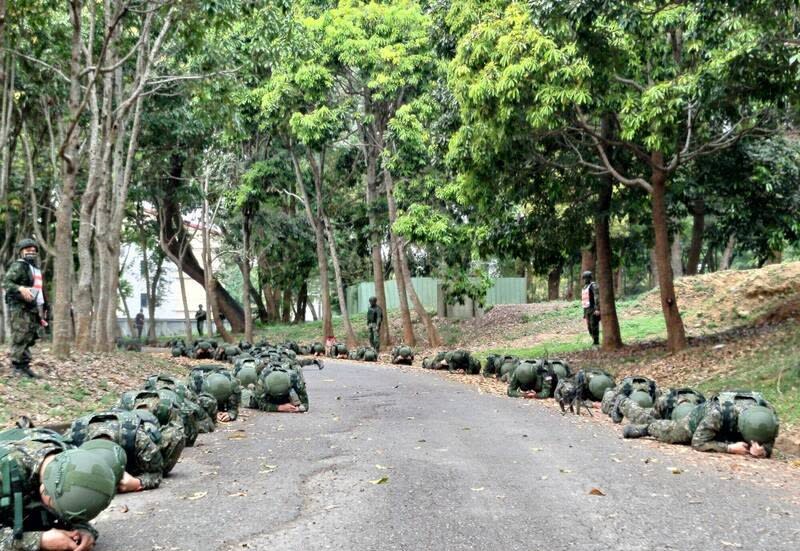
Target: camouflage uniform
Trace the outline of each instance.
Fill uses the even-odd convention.
[[[228,371],[219,366],[209,365],[207,366],[198,366],[192,369],[187,382],[187,386],[198,395],[198,402],[209,414],[212,418],[216,418],[216,412],[227,412],[232,421],[237,418],[241,399],[242,390],[238,380]],[[227,377],[231,382],[233,392],[228,399],[224,401],[218,401],[212,396],[203,390],[205,378],[212,373],[219,373]],[[212,409],[209,399],[214,402],[213,413],[211,413]]]
[[[74,444],[79,446],[84,442],[99,438],[107,438],[121,446],[127,454],[127,472],[141,481],[142,489],[146,490],[157,488],[163,479],[166,465],[162,451],[171,447],[174,443],[165,439],[158,427],[158,420],[148,412],[141,410],[134,412],[114,411],[91,414],[74,421],[64,436]]]
[[[273,397],[267,393],[264,382],[271,371],[268,367],[262,373],[259,377],[252,395],[250,407],[269,412],[277,412],[280,405],[284,404],[291,403],[297,406],[303,405],[306,412],[309,411],[309,400],[304,378],[300,369],[291,369],[279,368],[289,372],[291,383],[291,389],[286,395],[279,397]]]
[[[168,474],[176,465],[185,446],[187,441],[182,415],[176,404],[171,401],[154,396],[138,397],[131,403],[126,403],[122,399],[119,405],[120,409],[133,410],[143,409],[148,411],[159,420],[162,439],[161,446],[164,463],[163,473]]]
[[[527,392],[535,392],[535,397],[539,399],[543,399],[552,397],[558,382],[558,378],[552,371],[547,369],[543,364],[536,368],[534,380],[528,384],[522,384],[518,378],[516,369],[511,373],[507,390],[507,396],[516,398],[521,397]]]
[[[696,451],[726,453],[729,444],[743,441],[744,437],[738,432],[737,425],[738,416],[753,403],[738,401],[734,403],[726,419],[719,402],[714,399],[695,406],[691,413],[679,421],[663,420],[654,421],[646,425],[648,435],[659,441],[672,444],[690,444]],[[775,441],[763,444],[767,457],[771,456]]]
[[[181,402],[179,404],[184,415],[184,428],[187,439],[187,446],[193,446],[198,433],[206,433],[213,432],[215,426],[214,416],[216,412],[216,402],[213,397],[207,396],[213,403],[213,415],[208,412],[200,402],[200,397],[190,389],[184,383],[173,377],[166,375],[154,375],[149,377],[143,386],[144,390],[170,390],[176,393]]]
[[[90,525],[81,523],[69,525],[55,515],[41,504],[40,489],[40,472],[42,464],[47,456],[61,452],[72,447],[48,431],[39,429],[11,429],[0,433],[0,449],[5,449],[6,455],[2,463],[13,464],[19,476],[20,488],[24,505],[24,512],[21,539],[14,538],[14,521],[13,498],[7,504],[0,501],[0,551],[39,551],[42,533],[52,528],[71,530],[73,529],[85,531],[97,538],[97,533]],[[12,472],[0,467],[0,495],[6,499],[3,489],[5,472]]]
[[[7,271],[3,282],[11,332],[10,356],[12,365],[18,369],[27,369],[31,360],[30,349],[39,338],[40,316],[35,299],[29,303],[23,299],[19,291],[20,286],[30,288],[34,285],[32,268],[25,260],[17,259],[11,265]]]
[[[375,303],[370,306],[367,312],[367,323],[369,334],[369,340],[371,345],[376,351],[380,352],[380,330],[383,320],[383,312],[380,306]]]
[[[591,273],[588,273],[588,283],[582,288],[582,298],[583,316],[586,321],[588,331],[592,338],[594,345],[599,345],[600,317],[594,313],[600,310],[599,301],[599,292],[597,284],[591,280]],[[586,281],[586,272],[583,277]]]

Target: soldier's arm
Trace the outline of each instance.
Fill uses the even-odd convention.
[[[599,311],[600,307],[600,303],[599,298],[600,298],[599,287],[597,283],[593,283],[592,287],[594,300],[594,305],[593,303],[594,310]]]
[[[518,398],[522,396],[522,392],[521,392],[519,383],[514,373],[510,378],[507,391],[507,394],[509,397]]]
[[[0,551],[39,551],[43,532],[24,532],[21,539],[17,540],[14,537],[12,528],[2,527],[0,530]]]
[[[696,450],[706,452],[711,452],[726,453],[729,445],[725,442],[717,441],[716,438],[722,427],[722,415],[718,408],[711,408],[706,414],[699,424],[692,438],[691,446]]]
[[[142,486],[142,490],[147,490],[157,488],[163,479],[164,460],[160,448],[147,434],[140,430],[137,433],[137,440],[136,444],[138,464],[141,466],[141,473],[135,476],[140,480]]]
[[[234,392],[229,399],[229,402],[227,412],[232,422],[234,420],[238,417],[239,407],[241,403],[241,391],[239,388],[238,391]]]
[[[309,410],[309,399],[307,394],[305,383],[298,388],[298,396],[300,400],[302,405],[305,406],[305,411],[308,412]]]
[[[13,262],[6,273],[2,283],[4,291],[9,294],[14,298],[19,299],[20,297],[19,289],[22,283],[26,282],[27,276],[23,271],[24,267],[20,262]]]

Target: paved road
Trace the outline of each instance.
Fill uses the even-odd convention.
[[[312,411],[304,415],[249,413],[245,420],[199,439],[197,448],[188,449],[174,473],[159,490],[119,497],[97,522],[101,535],[97,550],[227,551],[244,549],[339,550],[635,550],[796,549],[800,538],[800,507],[791,503],[784,492],[739,480],[721,480],[719,471],[662,454],[651,446],[621,440],[613,428],[581,418],[565,417],[540,404],[484,394],[428,373],[371,365],[329,362],[324,371],[306,370]],[[686,469],[680,476],[670,472],[669,466]],[[589,495],[593,488],[600,489],[606,496]],[[388,477],[384,484],[370,483]]]

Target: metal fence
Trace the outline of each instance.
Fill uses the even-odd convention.
[[[497,278],[492,280],[492,286],[487,293],[485,305],[489,306],[499,304],[526,304],[526,283],[525,278]],[[444,297],[440,282],[437,278],[421,277],[412,279],[412,284],[425,308],[429,310],[440,311],[444,304]],[[369,297],[376,295],[374,282],[362,282],[347,289],[347,298],[348,310],[352,313],[365,313],[369,306]],[[387,280],[384,285],[388,310],[394,310],[399,308],[399,296],[397,290],[396,280]]]

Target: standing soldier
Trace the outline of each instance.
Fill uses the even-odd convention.
[[[16,247],[19,256],[8,269],[3,284],[8,311],[12,338],[10,353],[11,361],[15,374],[28,376],[34,378],[38,376],[29,368],[31,358],[30,349],[39,337],[39,327],[46,327],[48,322],[43,318],[44,306],[43,283],[42,274],[38,264],[38,244],[32,239],[23,239]]]
[[[137,336],[140,341],[145,323],[145,320],[142,309],[140,312],[136,315],[135,320],[135,325],[137,332]]]
[[[584,285],[582,292],[582,306],[587,325],[588,330],[593,340],[594,346],[599,346],[600,316],[599,293],[597,284],[592,281],[592,271],[586,271],[582,274]]]
[[[376,351],[380,351],[380,330],[383,319],[383,311],[377,303],[377,298],[372,296],[369,300],[370,306],[367,313],[367,323],[369,334],[369,340],[371,345]]]
[[[198,310],[195,315],[197,330],[200,337],[204,336],[203,335],[203,325],[207,318],[206,312],[204,310],[202,304],[198,305]]]

